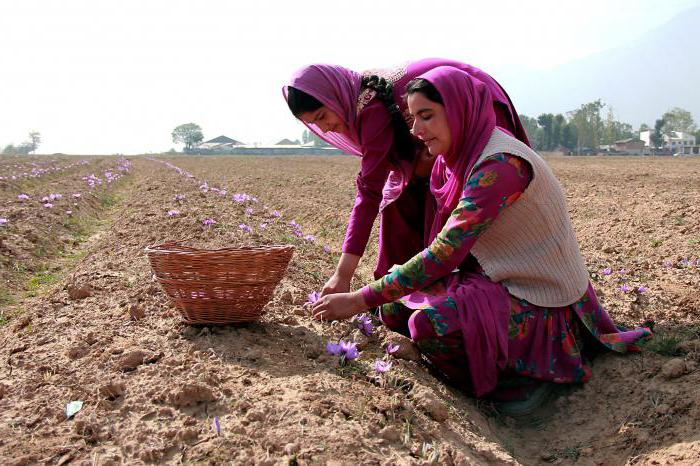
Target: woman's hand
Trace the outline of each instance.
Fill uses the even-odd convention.
[[[366,309],[366,305],[359,290],[351,293],[339,293],[327,295],[320,298],[314,304],[312,308],[312,315],[315,320],[343,320],[351,317]]]
[[[321,297],[338,293],[348,293],[350,289],[351,278],[346,278],[340,275],[336,271],[330,278],[323,287],[321,293]]]
[[[418,177],[424,178],[430,175],[434,163],[437,155],[431,155],[427,147],[423,147],[423,148],[417,155],[414,167],[414,175]]]

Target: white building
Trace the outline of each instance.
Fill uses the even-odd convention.
[[[691,147],[696,145],[696,139],[694,135],[689,133],[673,131],[668,134],[663,134],[663,146],[675,152],[680,150],[685,147]],[[640,131],[640,140],[644,141],[645,147],[651,147],[651,137],[653,133],[653,130]]]

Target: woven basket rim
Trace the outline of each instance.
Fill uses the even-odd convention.
[[[189,255],[193,254],[202,255],[243,252],[256,252],[294,250],[294,245],[274,245],[233,247],[214,249],[207,249],[195,248],[183,245],[181,242],[168,242],[161,244],[148,246],[143,250],[147,254],[178,254]]]

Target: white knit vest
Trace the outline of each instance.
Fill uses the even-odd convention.
[[[569,305],[580,299],[587,290],[589,279],[567,209],[565,197],[558,181],[546,163],[537,153],[520,141],[495,128],[489,141],[475,166],[488,157],[500,153],[508,153],[526,160],[532,166],[533,178],[523,194],[511,205],[504,209],[493,223],[476,242],[471,251],[491,280],[502,283],[511,294],[539,306],[558,307]]]

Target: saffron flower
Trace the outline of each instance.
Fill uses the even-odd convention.
[[[52,199],[49,198],[49,196],[46,196],[42,197],[41,201],[44,202],[48,202]]]
[[[307,299],[308,298],[305,304],[314,304],[320,297],[320,293],[316,292],[318,291],[313,291],[307,295]]]
[[[302,237],[302,233],[300,231],[296,230],[295,231],[294,229],[293,234],[298,237]]]
[[[608,267],[602,270],[601,269],[601,274],[607,276],[611,275],[612,273],[612,269]]]
[[[26,194],[19,194],[18,197],[19,200],[26,200],[31,199],[29,198],[31,197]]]
[[[391,368],[393,364],[391,361],[385,361],[380,359],[376,359],[373,366],[375,372],[378,374],[383,374],[389,371]]]
[[[362,333],[366,336],[371,336],[374,330],[373,325],[369,316],[363,313],[358,315],[353,318],[353,320]]]
[[[280,217],[282,215],[278,210],[275,210],[272,212],[272,216],[275,217]]]
[[[220,436],[221,434],[221,429],[219,420],[218,416],[215,416],[212,421],[211,426],[212,424],[212,429],[216,432],[217,436]]]
[[[627,293],[631,291],[632,289],[629,285],[625,284],[624,284],[619,287],[619,288],[622,292]]]
[[[326,346],[326,350],[328,354],[335,356],[340,356],[340,361],[341,365],[344,365],[346,361],[355,359],[359,357],[359,352],[356,345],[355,341],[349,341],[341,340],[337,343],[328,342]]]
[[[75,198],[80,198],[81,196],[81,194],[79,193],[73,193],[72,197],[73,196]]]
[[[263,230],[266,229],[267,225],[267,223],[263,223],[265,222],[259,224],[259,228]]]
[[[330,253],[331,252],[330,248],[326,245],[323,246],[323,251],[327,253]]]
[[[252,207],[249,207],[245,209],[245,213],[247,216],[251,216],[254,212],[254,211]]]
[[[70,216],[72,215],[72,210],[66,210],[65,213]]]
[[[301,226],[294,220],[292,220],[289,222],[289,226],[290,225],[297,230],[301,230]]]
[[[359,357],[359,352],[356,343],[353,341],[347,341],[341,340],[339,343],[342,354],[342,357],[346,360],[353,360]]]
[[[209,191],[209,187],[207,182],[206,181],[201,185],[199,186],[200,192],[201,190],[204,194],[205,193]]]
[[[4,226],[8,223],[8,219],[6,218],[0,218],[0,226]]]
[[[44,206],[42,207],[47,208],[52,208],[53,206],[53,204],[48,202],[42,205]]]
[[[217,223],[213,218],[207,218],[202,221],[203,225],[208,226],[209,226],[213,225]]]
[[[181,201],[185,199],[185,195],[181,194],[176,194],[174,198],[175,201],[177,202]]]
[[[341,354],[341,348],[339,344],[337,343],[328,342],[326,346],[326,350],[329,355],[331,355],[336,356]]]
[[[669,268],[673,267],[673,262],[670,260],[664,260],[663,262],[663,266]]]
[[[386,348],[386,352],[388,355],[392,355],[397,352],[401,345],[389,343]]]
[[[167,211],[168,216],[173,217],[180,215],[180,211],[175,209],[174,209]]]
[[[314,235],[309,234],[309,235],[304,236],[303,239],[310,242],[315,242],[316,239]]]
[[[241,224],[239,224],[239,228],[244,231],[248,233],[252,233],[252,231],[253,231],[251,227],[243,223]]]
[[[684,266],[688,266],[690,265],[690,261],[686,258],[683,258],[683,259],[679,261],[679,265]]]
[[[621,275],[623,275],[627,274],[627,270],[623,268],[622,268],[617,272]]]
[[[637,288],[637,292],[641,294],[645,293],[647,291],[647,287],[646,287],[642,285]]]

